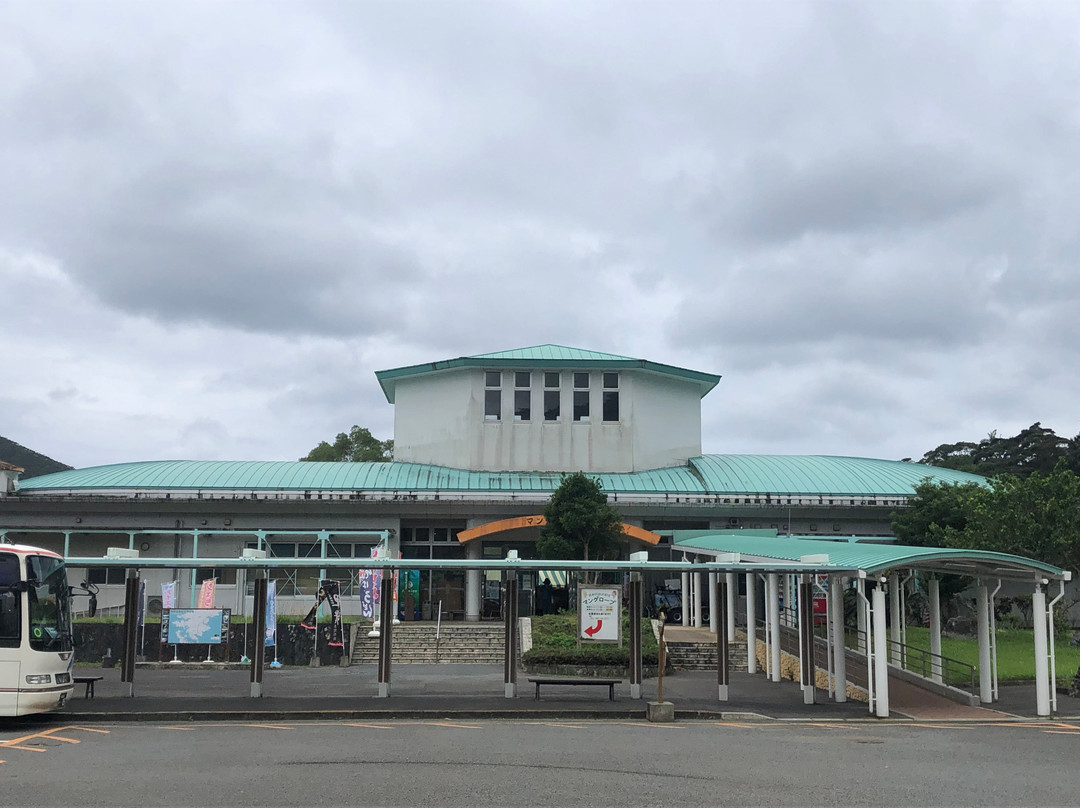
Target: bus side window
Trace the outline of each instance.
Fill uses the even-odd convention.
[[[21,614],[21,594],[17,587],[20,580],[18,558],[12,553],[0,553],[0,647],[18,647],[20,642]]]

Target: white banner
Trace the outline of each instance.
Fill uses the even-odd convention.
[[[162,609],[176,608],[177,590],[177,581],[167,582],[162,584]]]

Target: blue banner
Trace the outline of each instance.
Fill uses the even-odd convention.
[[[276,581],[269,581],[267,588],[265,639],[264,645],[267,647],[276,646]]]
[[[137,616],[137,626],[142,627],[144,624],[144,616],[145,588],[146,584],[145,580],[140,580],[138,597]]]

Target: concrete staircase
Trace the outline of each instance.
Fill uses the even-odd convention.
[[[402,622],[392,628],[392,664],[501,664],[503,660],[504,627],[502,622],[488,623],[442,623],[436,644],[436,624],[432,622]],[[371,628],[371,621],[363,621],[355,624],[350,660],[352,664],[378,664],[378,638],[366,636]]]
[[[684,670],[716,670],[717,658],[715,637],[704,630],[688,630],[672,631],[669,627],[665,636],[668,658],[672,668]],[[735,641],[729,643],[729,657],[731,670],[740,671],[747,671],[747,648],[745,636],[737,632]]]

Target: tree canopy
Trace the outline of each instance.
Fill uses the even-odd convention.
[[[1035,471],[1026,476],[1003,474],[992,479],[988,487],[972,484],[937,484],[925,481],[916,487],[916,494],[907,509],[893,514],[892,527],[901,543],[990,550],[1024,556],[1074,570],[1080,569],[1080,479],[1062,458],[1048,475]]]
[[[348,433],[339,433],[332,444],[322,441],[305,457],[300,458],[301,461],[320,462],[385,462],[393,459],[393,439],[381,441],[374,437],[368,429],[354,425]]]
[[[1052,429],[1043,428],[1039,421],[1012,437],[1001,437],[994,431],[977,443],[963,441],[939,446],[923,455],[921,463],[968,472],[990,477],[1005,473],[1025,477],[1036,472],[1046,475],[1052,473],[1060,459],[1065,459],[1068,468],[1080,475],[1080,434],[1071,439],[1058,437]]]
[[[537,553],[542,559],[567,559],[600,560],[615,557],[623,536],[622,519],[617,510],[610,506],[599,482],[581,472],[564,475],[560,485],[554,492],[544,511],[546,523],[537,542]]]

